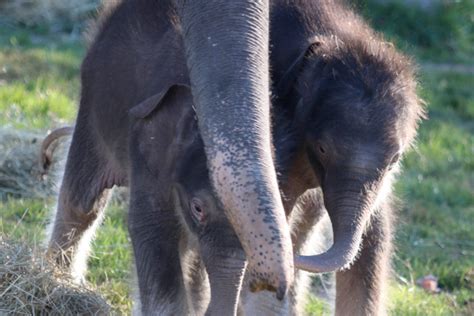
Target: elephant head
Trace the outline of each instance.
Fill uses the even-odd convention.
[[[210,180],[207,160],[202,139],[199,132],[191,91],[186,84],[173,84],[129,110],[132,116],[141,121],[137,128],[141,133],[139,137],[146,159],[147,168],[164,190],[160,194],[162,202],[172,213],[172,223],[166,220],[158,223],[168,228],[173,225],[172,231],[179,237],[179,247],[172,248],[170,252],[180,258],[182,275],[173,275],[177,278],[190,279],[184,288],[191,299],[188,301],[191,312],[195,307],[194,313],[201,314],[205,308],[203,302],[207,297],[207,284],[206,277],[200,278],[205,273],[201,268],[203,264],[207,272],[210,288],[210,302],[207,308],[207,314],[216,315],[236,314],[239,295],[246,263],[246,255],[232,225],[229,221],[223,208],[215,193]],[[163,243],[169,244],[173,242],[168,233],[161,236]],[[199,299],[193,300],[194,293],[200,293]],[[152,148],[160,148],[159,153]],[[158,230],[161,225],[156,225]]]
[[[290,235],[278,189],[270,142],[268,49],[269,29],[269,1],[238,0],[234,1],[214,0],[210,1],[176,1],[178,14],[181,24],[190,78],[200,131],[204,142],[212,183],[247,256],[251,279],[250,283],[253,290],[269,289],[276,291],[279,298],[283,297],[293,278],[293,259]]]
[[[416,83],[408,60],[382,41],[356,42],[350,39],[321,36],[312,40],[280,81],[279,88],[287,97],[287,101],[297,104],[293,109],[294,128],[303,140],[301,145],[323,192],[325,206],[332,222],[334,238],[333,246],[325,253],[314,256],[298,256],[295,260],[295,267],[314,272],[337,271],[348,267],[358,254],[364,231],[377,207],[391,188],[391,180],[398,168],[400,157],[413,141],[418,123],[423,114],[421,103],[416,94]]]
[[[211,293],[211,299],[206,314],[217,315],[235,314],[244,272],[246,265],[246,256],[237,236],[213,190],[209,176],[203,142],[199,134],[191,104],[182,104],[181,106],[188,108],[185,116],[180,121],[180,135],[177,141],[177,149],[174,157],[175,165],[172,183],[172,203],[186,233],[187,239],[191,247],[195,247],[207,271]]]

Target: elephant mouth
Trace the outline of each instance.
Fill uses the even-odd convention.
[[[251,282],[250,285],[250,291],[254,293],[257,292],[267,290],[265,291],[275,292],[276,294],[276,298],[279,300],[283,300],[284,296],[285,296],[287,291],[287,287],[283,284],[282,284],[277,288],[267,283],[261,283]]]

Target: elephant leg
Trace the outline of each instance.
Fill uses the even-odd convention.
[[[336,315],[386,315],[385,305],[384,303],[386,287],[386,282],[389,276],[390,268],[390,256],[392,249],[392,244],[391,213],[390,206],[386,205],[373,215],[369,226],[365,233],[358,258],[348,270],[336,273]]]
[[[129,231],[133,247],[140,297],[140,303],[143,315],[187,315],[187,302],[178,250],[179,238],[178,233],[179,229],[176,219],[170,217],[171,211],[161,209],[152,196],[142,196],[134,194],[130,207],[129,220]]]
[[[107,167],[107,163],[97,152],[89,129],[85,127],[79,119],[70,147],[64,175],[61,186],[54,220],[48,246],[48,256],[62,266],[71,268],[72,274],[78,281],[82,280],[86,268],[90,242],[99,223],[109,196],[109,190],[114,185],[112,174]]]
[[[311,238],[314,229],[321,220],[326,214],[322,194],[319,188],[307,191],[297,199],[296,204],[291,212],[289,220],[294,251],[297,254],[307,247],[307,243]]]
[[[324,206],[322,194],[319,188],[307,191],[299,197],[296,204],[291,213],[289,220],[292,238],[293,246],[295,254],[321,252],[326,248],[326,236],[322,233],[326,227],[330,225]],[[307,302],[311,280],[310,274],[304,271],[295,269],[295,281],[289,292],[288,298],[289,302],[289,315],[300,315],[304,314],[304,308]],[[319,226],[326,225],[323,227]]]
[[[181,230],[179,221],[174,211],[160,199],[163,195],[160,191],[160,186],[156,179],[146,168],[146,162],[138,157],[132,157],[130,208],[128,216],[128,227],[133,247],[142,313],[146,315],[187,315],[187,304],[179,253]]]

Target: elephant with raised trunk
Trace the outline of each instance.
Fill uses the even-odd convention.
[[[108,189],[115,185],[131,185],[130,132],[129,109],[141,102],[154,102],[156,91],[166,91],[173,84],[190,85],[205,149],[212,182],[218,197],[245,251],[251,276],[250,285],[254,291],[266,289],[277,292],[278,298],[282,299],[293,280],[293,257],[290,237],[277,184],[270,143],[268,51],[269,1],[236,0],[184,1],[123,0],[103,22],[85,57],[81,70],[82,89],[78,114],[58,200],[57,211],[49,244],[49,254],[65,265],[72,261],[79,271],[84,265],[86,255],[80,255],[81,245],[87,243],[91,236],[89,228],[97,224],[107,200]],[[171,264],[163,261],[154,266],[156,275],[166,274]],[[265,260],[253,246],[260,245],[271,251],[271,260]],[[154,251],[165,253],[170,245],[156,244]],[[165,284],[157,282],[153,290],[159,292]],[[133,63],[123,62],[133,56]],[[175,301],[171,298],[166,304],[173,305]],[[157,216],[162,216],[165,210],[159,210]]]

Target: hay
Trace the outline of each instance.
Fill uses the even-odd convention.
[[[57,191],[57,179],[63,168],[63,159],[66,155],[67,141],[62,141],[60,146],[58,146],[57,152],[54,156],[55,160],[48,175],[43,175],[42,169],[40,165],[39,156],[41,143],[46,133],[34,133],[0,128],[0,200],[4,200],[10,197],[17,198],[45,198],[55,196]]]
[[[24,244],[10,242],[0,235],[0,315],[6,314],[21,315],[99,315],[110,314],[110,307],[102,297],[88,288],[74,284],[67,273],[56,268],[46,260],[39,249],[33,249]]]
[[[0,128],[0,200],[6,200],[10,198],[37,198],[44,199],[53,197],[57,197],[60,183],[60,179],[63,173],[67,154],[67,150],[70,142],[70,137],[64,137],[59,140],[59,144],[54,152],[52,164],[45,175],[40,162],[40,149],[42,141],[47,134],[46,132],[28,132],[11,129]],[[128,188],[115,188],[112,196],[111,203],[126,204],[129,198]]]

